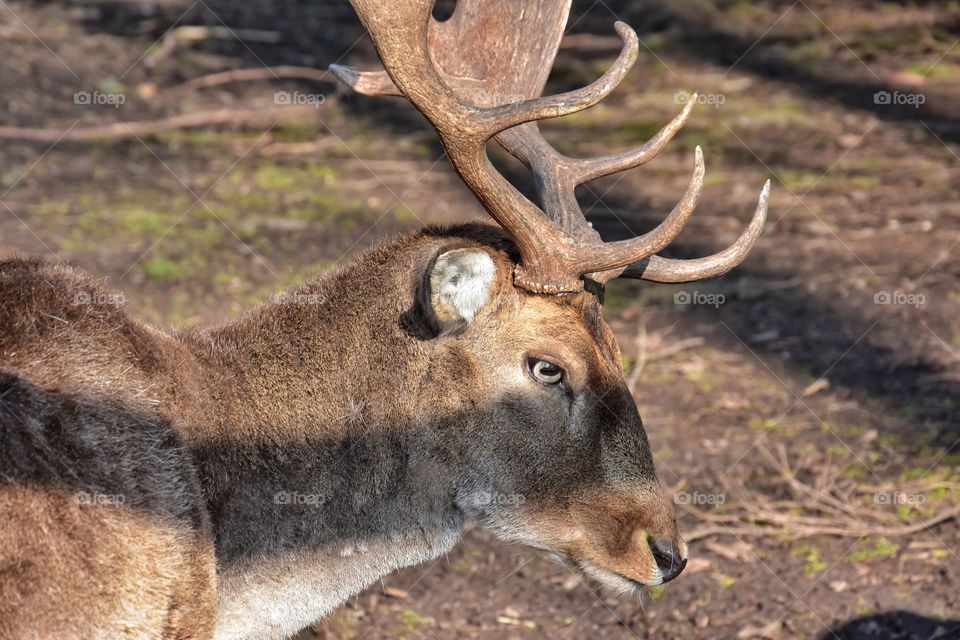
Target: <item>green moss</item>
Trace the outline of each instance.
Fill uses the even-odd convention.
[[[110,213],[111,219],[115,219],[123,231],[136,235],[163,233],[176,221],[177,216],[165,211],[158,211],[139,205],[132,205],[128,207],[122,207]]]
[[[810,576],[821,572],[827,569],[828,565],[821,558],[820,551],[816,546],[809,544],[805,544],[792,551],[792,556],[804,556],[804,574]]]
[[[881,443],[888,446],[895,447],[901,445],[903,441],[902,437],[895,433],[882,433],[879,439]]]
[[[155,142],[165,145],[203,148],[230,144],[242,136],[244,132],[220,131],[213,129],[191,129],[189,130],[178,130],[157,134],[154,138]]]
[[[821,68],[823,61],[829,58],[830,48],[831,44],[827,41],[823,40],[812,40],[807,42],[794,44],[786,52],[785,57],[787,61],[793,64],[795,68],[809,75],[815,75]]]
[[[756,104],[745,109],[742,115],[752,121],[771,124],[794,124],[801,123],[814,125],[817,121],[815,115],[811,113],[810,107],[802,104],[791,98],[782,98],[771,104]]]
[[[141,267],[142,271],[146,277],[156,280],[168,280],[177,279],[183,276],[183,269],[175,263],[162,258],[152,258],[142,262]]]
[[[124,85],[114,77],[108,77],[98,80],[97,85],[97,89],[101,92],[107,94],[122,94],[124,91]]]
[[[634,145],[644,143],[658,133],[664,124],[657,120],[642,120],[640,121],[628,121],[619,123],[615,126],[607,130],[603,137],[603,141],[617,145]]]
[[[859,544],[859,548],[847,557],[854,562],[867,562],[896,555],[900,549],[896,545],[885,538],[878,538],[873,543]]]
[[[844,470],[843,475],[848,478],[856,481],[863,480],[869,473],[869,468],[860,463],[857,463]]]
[[[919,62],[907,66],[904,70],[909,73],[916,73],[933,80],[946,80],[960,78],[960,64],[941,59],[931,64],[928,62]]]
[[[783,427],[782,421],[768,418],[753,418],[750,423],[751,427],[763,430],[781,430]]]
[[[730,18],[743,25],[760,24],[768,24],[770,21],[770,15],[768,10],[764,7],[758,5],[752,0],[739,0],[723,9],[724,13]]]
[[[295,174],[295,170],[289,167],[282,166],[272,162],[266,162],[257,167],[253,177],[253,181],[256,186],[262,189],[288,189],[293,187],[297,182],[297,178]]]
[[[294,123],[276,127],[272,130],[272,134],[275,140],[282,142],[308,142],[316,140],[318,133],[316,126],[307,123],[299,124]]]
[[[787,169],[781,169],[776,172],[777,179],[786,187],[793,191],[811,188],[820,183],[823,177],[822,173],[810,171]]]
[[[918,25],[906,23],[901,26],[879,30],[863,30],[844,36],[844,42],[861,58],[867,60],[892,54],[903,56],[922,52],[928,48],[926,31]]]
[[[400,612],[399,621],[407,633],[414,633],[425,623],[426,618],[411,608],[407,607]]]
[[[685,372],[685,377],[696,384],[702,391],[709,392],[718,387],[722,382],[721,378],[715,373],[704,369],[702,370],[693,370]]]

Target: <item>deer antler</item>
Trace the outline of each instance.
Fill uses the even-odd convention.
[[[540,134],[536,121],[574,113],[595,105],[617,86],[637,58],[638,40],[634,31],[621,21],[614,24],[625,45],[616,61],[600,78],[584,88],[552,96],[541,96],[569,14],[570,0],[459,0],[453,15],[442,23],[430,17],[434,0],[350,0],[380,53],[386,72],[361,72],[335,64],[330,69],[354,90],[370,95],[404,95],[433,124],[454,167],[490,214],[513,239],[522,258],[514,273],[516,285],[537,293],[563,293],[581,290],[584,276],[602,283],[619,276],[666,282],[681,282],[719,275],[739,264],[759,237],[766,217],[770,181],[765,185],[751,223],[741,237],[727,250],[701,260],[671,260],[655,256],[679,235],[698,202],[703,183],[704,167],[701,149],[696,149],[694,174],[682,199],[661,224],[647,234],[627,240],[604,243],[586,220],[573,193],[577,184],[641,165],[657,155],[685,123],[696,100],[692,98],[679,115],[647,143],[636,149],[593,159],[570,158],[556,151]],[[542,210],[526,198],[495,170],[486,154],[486,142],[492,138],[530,168],[535,177]]]

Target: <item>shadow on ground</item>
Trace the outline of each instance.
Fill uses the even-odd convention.
[[[893,611],[884,613],[866,616],[852,620],[827,632],[821,636],[820,640],[945,640],[960,637],[960,620],[939,620],[922,616],[906,611]]]

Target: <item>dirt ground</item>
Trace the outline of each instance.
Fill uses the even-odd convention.
[[[960,10],[955,1],[577,1],[548,91],[586,84],[606,68],[619,51],[613,20],[631,23],[641,37],[641,56],[622,86],[598,107],[542,127],[559,149],[588,156],[642,143],[675,114],[693,89],[702,95],[690,122],[661,157],[640,169],[589,184],[580,193],[583,207],[606,238],[634,236],[654,226],[683,193],[699,143],[708,163],[706,189],[699,210],[669,255],[690,258],[720,249],[739,235],[766,177],[774,181],[767,231],[745,264],[721,279],[682,287],[617,282],[608,289],[607,318],[616,331],[663,482],[676,492],[681,527],[691,541],[690,566],[678,580],[637,600],[616,599],[531,550],[501,544],[475,529],[447,557],[389,576],[301,635],[305,638],[960,638],[960,530],[955,515],[960,497]],[[80,265],[124,294],[129,312],[158,324],[185,325],[221,320],[350,258],[351,254],[404,230],[484,215],[450,168],[430,128],[403,101],[353,96],[322,75],[309,78],[264,77],[201,87],[183,83],[221,71],[292,65],[320,69],[339,61],[372,68],[376,58],[347,2],[98,1],[0,4],[0,254],[43,254]],[[234,123],[71,142],[88,127],[225,109]],[[522,187],[530,183],[518,164],[494,150],[497,165]],[[208,27],[203,39],[189,41],[185,25]]]

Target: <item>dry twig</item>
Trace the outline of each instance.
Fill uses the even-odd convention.
[[[801,481],[790,462],[785,447],[779,444],[776,456],[760,442],[756,447],[762,459],[786,485],[792,496],[791,500],[771,501],[762,493],[749,491],[741,485],[736,486],[726,477],[720,483],[729,495],[747,494],[747,499],[739,501],[747,506],[734,513],[711,513],[686,505],[679,505],[686,511],[707,524],[689,533],[685,538],[692,541],[718,535],[751,536],[786,536],[793,539],[821,535],[858,538],[866,536],[898,537],[912,535],[953,519],[960,517],[960,505],[955,505],[920,521],[900,524],[896,516],[885,509],[870,508],[850,499],[853,494],[865,494],[878,487],[855,487],[845,494],[836,484],[836,476],[827,477],[836,467],[825,464],[812,485]],[[952,487],[957,484],[934,480],[923,484],[915,483],[909,485],[912,491],[921,492],[944,486]]]
[[[65,130],[61,128],[40,128],[0,126],[0,139],[11,139],[50,143],[63,141],[82,142],[97,140],[114,140],[156,134],[174,130],[212,126],[229,126],[245,128],[257,128],[271,126],[279,121],[299,118],[316,113],[316,107],[309,105],[295,105],[264,109],[245,110],[223,109],[180,114],[159,120],[122,122],[86,127],[76,127]]]
[[[167,93],[178,93],[206,89],[236,82],[267,81],[281,79],[300,79],[318,82],[332,82],[333,80],[325,70],[320,70],[308,67],[281,65],[282,66],[236,69],[209,74],[186,81],[169,89]]]

